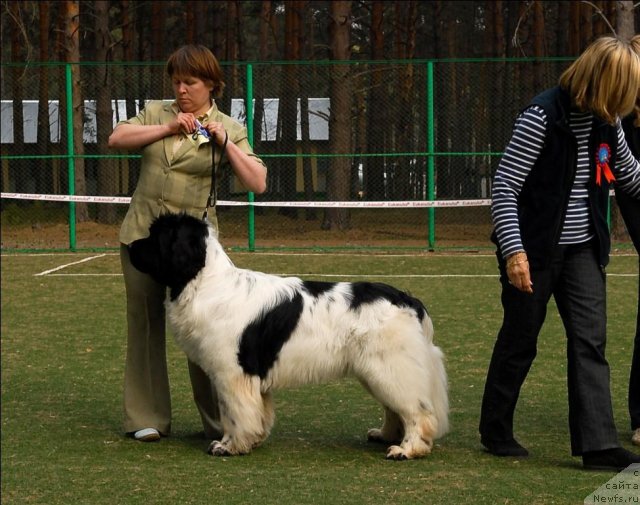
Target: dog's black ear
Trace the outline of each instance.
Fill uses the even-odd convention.
[[[150,238],[136,240],[127,246],[130,260],[133,266],[139,271],[153,276],[159,269],[159,258],[157,250],[152,243],[154,241]]]
[[[175,299],[189,282],[194,279],[200,270],[204,267],[206,258],[206,239],[208,235],[208,226],[202,220],[186,215],[180,215],[174,223],[170,244],[163,244],[162,248],[166,247],[170,249],[166,259],[170,266],[167,270],[167,284],[171,289],[171,298]]]
[[[157,282],[167,286],[171,286],[171,274],[172,268],[171,263],[172,253],[172,249],[175,233],[176,222],[173,216],[169,215],[159,217],[151,224],[148,237],[134,241],[128,246],[130,259],[133,266],[140,271],[149,275]]]
[[[200,270],[204,267],[206,256],[206,244],[205,240],[208,234],[206,225],[195,220],[182,223],[185,224],[175,230],[175,236],[172,245],[172,270],[175,272],[187,282],[195,277]]]

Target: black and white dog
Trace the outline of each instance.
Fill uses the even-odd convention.
[[[246,454],[266,439],[275,420],[271,391],[282,387],[321,382],[348,375],[355,376],[383,406],[385,413],[383,427],[368,431],[368,439],[392,444],[385,455],[391,459],[413,459],[430,453],[435,440],[448,431],[448,404],[447,381],[442,352],[432,342],[433,326],[425,307],[419,300],[386,284],[365,282],[328,282],[306,281],[293,277],[282,277],[236,268],[218,243],[216,231],[203,221],[183,214],[167,214],[156,219],[150,228],[150,237],[132,242],[130,249],[131,261],[136,268],[169,287],[167,311],[171,327],[179,345],[193,362],[197,363],[212,379],[217,389],[224,435],[222,440],[211,442],[209,453],[219,456]]]

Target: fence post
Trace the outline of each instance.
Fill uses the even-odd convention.
[[[434,121],[434,88],[433,61],[428,61],[427,64],[427,123],[427,197],[428,201],[435,201],[435,144]],[[435,246],[435,207],[428,207],[428,244],[429,250],[434,250]]]
[[[72,78],[72,66],[68,62],[65,67],[66,87],[66,92],[67,138],[68,176],[68,193],[71,197],[75,194],[75,155],[74,138],[73,115]],[[69,201],[69,246],[72,251],[76,251],[76,203],[73,201]]]
[[[254,143],[253,106],[253,81],[252,64],[248,63],[246,71],[247,88],[246,95],[246,117],[248,141],[252,148]],[[248,246],[250,251],[255,251],[255,209],[253,203],[255,200],[253,192],[248,192]]]

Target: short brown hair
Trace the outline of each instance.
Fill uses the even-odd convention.
[[[637,100],[638,92],[640,85],[640,55],[634,49],[631,44],[616,37],[605,36],[597,39],[589,45],[585,51],[560,76],[559,84],[571,94],[574,105],[585,111],[590,111],[610,124],[614,124],[618,117],[622,117],[631,113]]]
[[[225,84],[223,80],[223,74],[219,62],[210,50],[206,47],[202,45],[195,45],[191,44],[182,46],[171,54],[167,61],[166,68],[167,74],[172,78],[175,76],[186,76],[197,77],[213,87],[211,95],[218,99],[222,94]]]

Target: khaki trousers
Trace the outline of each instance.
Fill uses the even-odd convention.
[[[166,295],[166,288],[156,282],[149,276],[135,269],[130,261],[128,248],[121,244],[120,255],[126,290],[128,332],[124,384],[124,432],[130,433],[146,428],[154,428],[164,435],[169,435],[171,428],[171,401],[166,356],[166,320],[164,304]],[[222,432],[219,416],[218,400],[215,388],[211,381],[201,368],[188,360],[188,365],[194,400],[201,417],[206,437],[212,439],[220,438]]]

